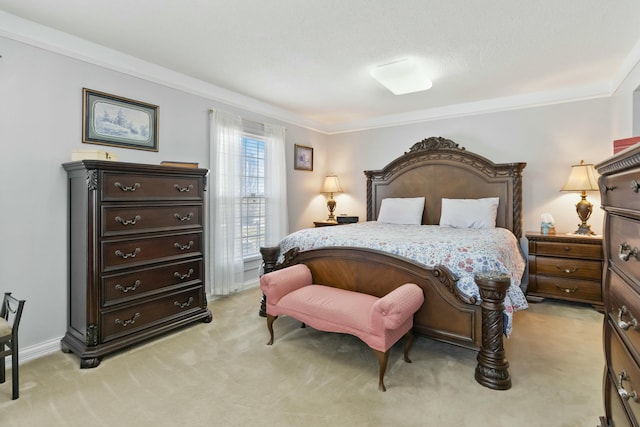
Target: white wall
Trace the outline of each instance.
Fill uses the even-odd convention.
[[[328,171],[328,165],[338,175],[345,193],[337,195],[337,212],[360,216],[361,220],[366,219],[366,183],[363,171],[369,169],[379,169],[408,150],[414,143],[431,136],[441,136],[451,139],[468,150],[484,156],[497,163],[527,162],[523,175],[523,230],[539,230],[540,215],[547,211],[554,215],[559,233],[575,231],[579,222],[574,206],[580,199],[578,194],[560,192],[572,165],[582,161],[595,163],[604,159],[612,154],[610,107],[609,97],[593,100],[500,112],[336,135],[331,136],[327,147],[322,148],[322,155],[328,158],[321,163]],[[594,211],[589,222],[595,232],[601,233],[603,216],[599,206],[599,192],[588,193],[588,198],[594,205]],[[313,215],[307,215],[306,223],[323,216],[326,211],[322,197],[319,204],[313,206]]]
[[[32,354],[51,351],[66,331],[68,261],[67,246],[67,177],[61,164],[69,161],[72,149],[94,149],[115,152],[121,161],[157,164],[163,160],[195,161],[208,168],[208,109],[221,108],[240,113],[246,118],[258,121],[278,122],[247,111],[238,110],[207,99],[14,41],[0,36],[0,142],[2,149],[0,172],[0,293],[9,292],[27,300],[20,330],[21,348],[29,348]],[[86,144],[81,143],[82,90],[83,86],[159,106],[159,153]],[[318,146],[325,140],[325,135],[280,122],[287,128],[287,170],[293,167],[293,143]],[[292,192],[305,191],[305,180],[296,180],[294,175],[289,187]],[[304,177],[314,179],[312,172]]]

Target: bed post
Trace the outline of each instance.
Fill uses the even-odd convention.
[[[280,250],[279,246],[270,246],[268,247],[260,247],[260,252],[262,256],[263,261],[262,266],[262,274],[265,274],[275,270]],[[267,317],[266,308],[266,298],[264,293],[261,298],[259,313],[259,316],[263,317]]]
[[[503,344],[504,322],[503,315],[506,293],[510,283],[510,276],[500,272],[488,272],[475,275],[475,280],[480,290],[482,317],[482,344],[477,357],[478,363],[475,372],[475,378],[477,382],[486,387],[497,390],[506,390],[511,388],[511,378],[508,370],[509,364],[506,358]]]

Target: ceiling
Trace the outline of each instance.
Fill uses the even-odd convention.
[[[640,2],[636,0],[395,0],[153,0],[0,0],[0,36],[17,32],[3,27],[3,20],[19,17],[66,33],[42,32],[40,43],[73,44],[69,34],[101,46],[92,45],[94,53],[105,47],[143,60],[149,71],[137,63],[137,74],[152,76],[154,70],[172,70],[174,79],[186,78],[184,84],[221,88],[219,100],[237,93],[235,105],[245,107],[254,101],[275,116],[329,133],[500,109],[609,96],[640,58]],[[372,67],[409,57],[424,65],[434,86],[428,91],[395,96],[368,75]]]

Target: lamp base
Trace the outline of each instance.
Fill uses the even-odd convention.
[[[592,231],[591,232],[590,225],[586,224],[580,224],[578,229],[574,232],[574,234],[581,235],[596,235],[596,233]]]
[[[329,217],[328,215],[327,221],[332,222],[337,222],[334,213],[336,206],[336,202],[333,198],[333,193],[331,193],[331,197],[330,198],[327,202],[327,206],[329,213]]]
[[[573,234],[586,235],[593,235],[597,234],[590,230],[590,225],[587,224],[587,220],[588,220],[592,212],[592,204],[586,200],[586,191],[582,191],[581,199],[576,205],[576,210],[581,222],[578,229]]]

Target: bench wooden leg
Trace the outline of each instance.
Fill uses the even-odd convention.
[[[404,358],[405,362],[409,363],[413,363],[412,362],[409,357],[409,352],[412,346],[414,337],[411,329],[410,329],[405,336],[404,354]]]
[[[278,316],[274,316],[267,314],[267,324],[268,330],[270,334],[270,339],[267,345],[272,345],[274,341],[273,324],[273,323]]]
[[[383,352],[378,350],[372,349],[376,356],[378,360],[379,364],[379,384],[378,389],[383,392],[386,392],[386,388],[384,384],[384,375],[386,371],[387,363],[388,362],[389,350]]]

